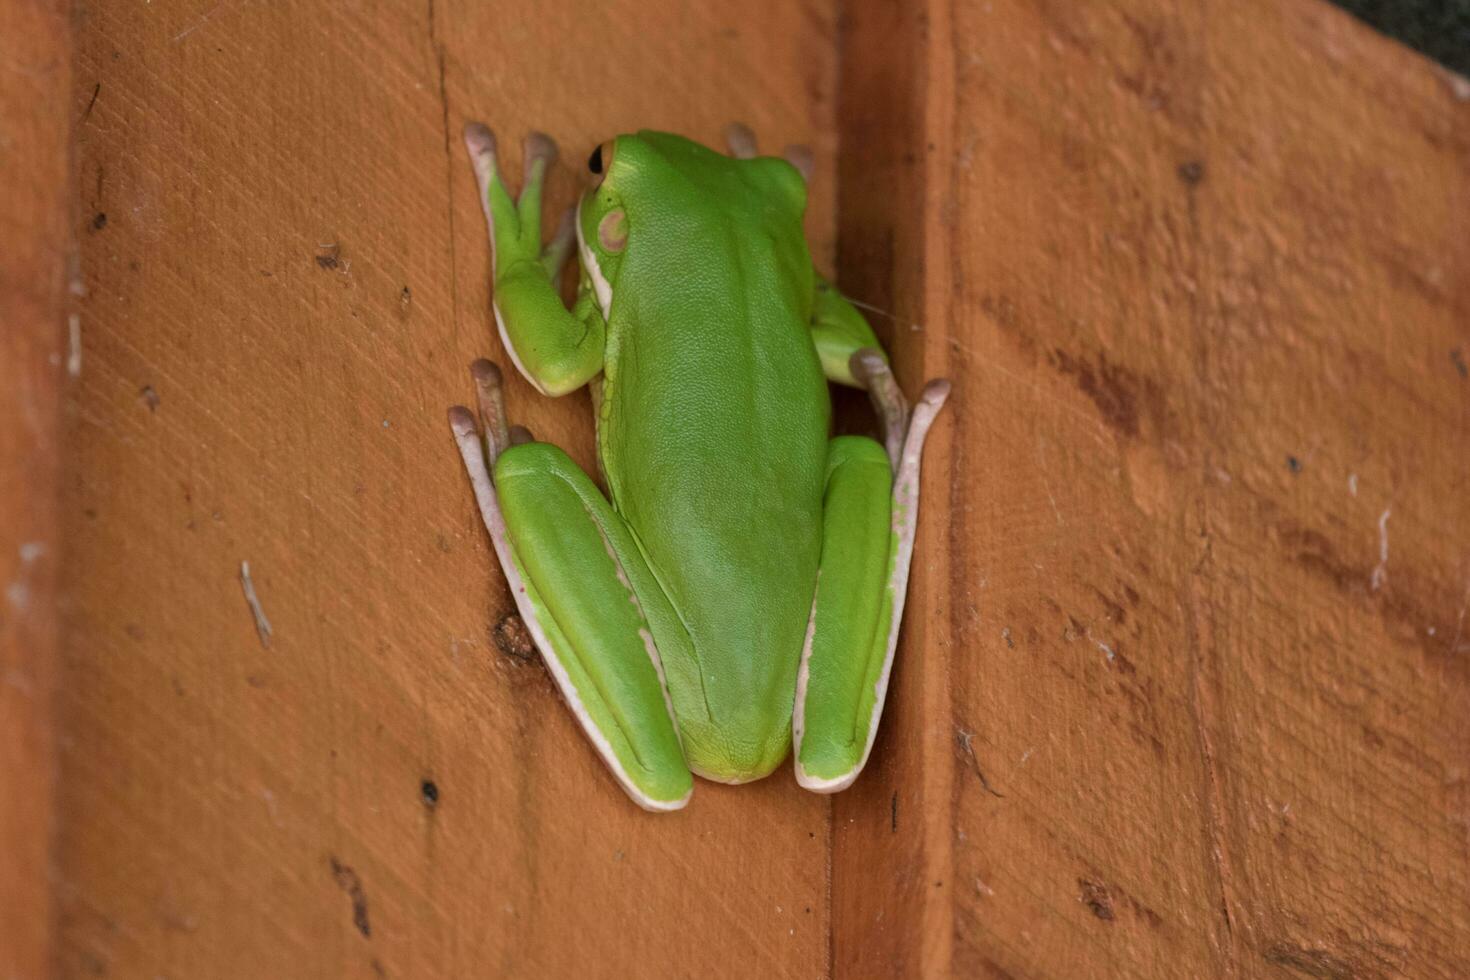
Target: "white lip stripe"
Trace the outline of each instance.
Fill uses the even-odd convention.
[[[587,244],[584,237],[581,216],[581,200],[577,204],[576,226],[576,236],[578,244],[579,255],[593,285],[594,292],[605,321],[609,320],[613,294],[611,286],[603,274],[594,253]]]
[[[478,433],[455,425],[454,434],[471,481],[480,512],[520,613],[566,701],[586,734],[627,795],[639,806],[649,811],[666,812],[684,808],[692,794],[692,789],[677,801],[654,800],[639,789],[617,757],[610,743],[587,711],[569,675],[548,639],[537,615],[519,571],[514,563],[508,536],[490,475],[486,467]]]
[[[862,755],[853,769],[835,778],[825,779],[808,775],[801,765],[799,754],[799,736],[793,735],[798,745],[794,766],[797,780],[803,788],[820,793],[835,793],[851,785],[866,765],[875,741],[879,720],[884,707],[904,608],[917,523],[920,475],[923,445],[929,429],[948,396],[948,387],[933,391],[927,390],[913,410],[893,492],[892,530],[898,541],[894,568],[889,581],[889,589],[894,597],[885,658],[875,689],[875,702],[870,716],[866,741]],[[796,719],[804,719],[802,705],[804,690],[799,690]],[[808,642],[803,652],[803,672],[810,655],[810,627]]]

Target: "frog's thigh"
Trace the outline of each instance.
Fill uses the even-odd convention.
[[[547,443],[529,443],[507,449],[494,464],[494,484],[517,575],[508,573],[520,610],[562,692],[597,749],[633,800],[648,809],[664,810],[682,808],[692,792],[692,777],[684,760],[652,634],[629,580],[648,580],[625,526],[593,483],[563,451]]]
[[[831,440],[823,510],[823,536],[820,566],[807,638],[802,654],[793,724],[797,779],[807,789],[830,791],[844,788],[860,771],[871,727],[875,726],[881,703],[876,704],[879,679],[886,674],[885,653],[888,625],[894,613],[890,582],[895,552],[891,522],[892,482],[888,458],[879,443],[865,437],[844,436]]]
[[[925,435],[948,390],[937,387],[916,404],[894,479],[885,448],[865,437],[839,437],[831,442],[824,502],[822,557],[807,639],[803,649],[793,721],[796,777],[803,787],[818,792],[836,792],[852,784],[870,755],[884,703],[904,604],[918,510],[919,467]]]

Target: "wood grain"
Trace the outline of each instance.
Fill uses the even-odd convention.
[[[445,422],[445,407],[471,397],[467,365],[477,355],[504,359],[489,316],[487,237],[458,131],[472,117],[496,126],[512,171],[529,128],[548,130],[567,150],[552,177],[552,209],[573,200],[589,149],[615,131],[658,126],[715,142],[728,120],[744,119],[770,147],[811,140],[819,165],[811,232],[825,254],[833,243],[835,9],[765,2],[687,10],[681,3],[209,3],[89,6],[81,38],[76,103],[102,89],[80,136],[87,362],[74,405],[66,496],[69,616],[63,701],[62,974],[69,976],[561,976],[722,975],[736,962],[767,976],[817,977],[826,973],[829,804],[783,776],[741,789],[702,783],[688,811],[660,819],[630,806],[579,733],[544,670],[501,624],[512,611]],[[514,418],[592,465],[587,396],[548,402],[516,378],[507,393]],[[262,646],[238,578],[244,559],[273,633]]]
[[[923,344],[900,360],[909,380],[944,373],[959,382],[928,485],[924,568],[914,582],[927,617],[906,638],[882,769],[834,808],[834,962],[858,976],[869,940],[888,966],[991,977],[1455,977],[1470,973],[1470,861],[1466,756],[1470,745],[1470,370],[1470,238],[1470,109],[1448,77],[1322,4],[1253,2],[1185,8],[1149,0],[1083,5],[969,0],[921,5],[859,4],[845,56],[890,81],[877,111],[901,125],[853,128],[918,208],[895,212],[865,184],[842,185],[841,258],[848,288],[870,281]],[[875,84],[848,71],[844,99]],[[863,167],[844,142],[844,176]],[[908,250],[922,233],[923,271]]]
[[[0,3],[0,170],[7,188],[0,196],[0,849],[0,976],[28,980],[48,974],[53,951],[52,853],[56,768],[53,693],[57,672],[58,495],[62,449],[60,442],[69,256],[71,136],[67,106],[71,86],[72,40],[66,5],[52,2]]]

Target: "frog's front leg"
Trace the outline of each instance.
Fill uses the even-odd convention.
[[[484,427],[483,442],[472,414],[461,406],[450,410],[450,420],[486,527],[522,617],[564,697],[591,741],[630,798],[649,811],[682,809],[692,794],[692,777],[684,757],[649,616],[670,615],[628,529],[588,477],[557,447],[541,442],[519,442],[514,427],[505,426],[498,369],[481,360],[474,365]],[[638,589],[652,607],[646,616]]]
[[[557,154],[553,140],[536,132],[526,139],[522,192],[514,202],[501,178],[495,136],[484,124],[469,123],[463,134],[472,162],[489,231],[494,285],[492,304],[500,337],[517,369],[542,393],[555,396],[575,390],[602,371],[606,323],[585,282],[571,311],[565,307],[557,290],[559,274],[575,240],[574,212],[567,212],[553,240],[543,248],[541,220],[542,194],[546,173]]]

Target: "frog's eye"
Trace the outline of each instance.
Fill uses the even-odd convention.
[[[611,165],[614,147],[612,142],[608,141],[601,144],[593,151],[588,160],[588,169],[596,178],[593,185],[599,185]]]

